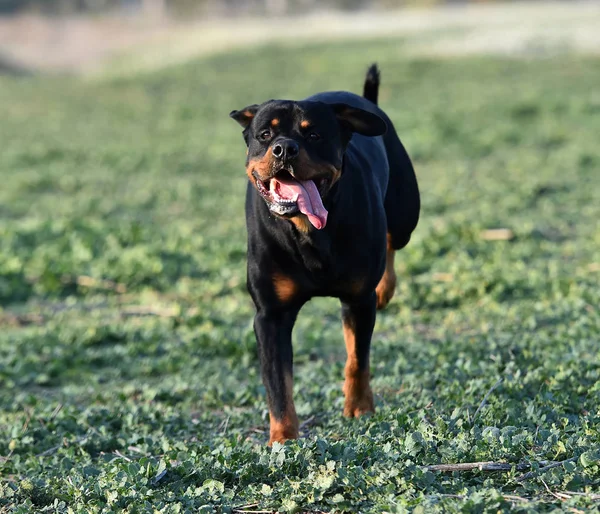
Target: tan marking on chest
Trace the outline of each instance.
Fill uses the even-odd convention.
[[[307,216],[303,214],[300,214],[291,218],[290,219],[290,220],[296,227],[300,232],[304,233],[308,233],[310,227],[310,223]]]
[[[287,276],[281,273],[277,272],[273,274],[273,283],[276,295],[280,301],[284,302],[288,302],[292,300],[297,292],[298,288],[297,284],[294,280]]]

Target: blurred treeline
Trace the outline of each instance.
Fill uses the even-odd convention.
[[[366,9],[389,9],[410,6],[422,6],[444,4],[492,2],[494,0],[0,0],[0,14],[8,14],[24,12],[34,12],[51,15],[91,14],[98,13],[117,12],[135,15],[140,14],[182,16],[209,14],[239,15],[244,14],[269,14],[273,15],[290,14],[318,9],[331,9],[348,11]]]

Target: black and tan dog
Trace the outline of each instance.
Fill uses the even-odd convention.
[[[246,166],[249,181],[246,197],[246,213],[248,237],[248,288],[257,310],[254,327],[259,349],[262,376],[266,388],[270,414],[270,442],[298,438],[298,422],[293,400],[292,328],[302,305],[314,296],[333,296],[341,300],[343,329],[347,353],[344,390],[345,398],[344,416],[357,417],[375,409],[370,385],[369,354],[376,310],[386,306],[395,291],[394,252],[407,244],[418,220],[420,205],[419,192],[412,164],[388,117],[377,105],[380,72],[374,64],[368,71],[364,87],[364,98],[348,92],[321,92],[302,101],[273,100],[232,112],[230,116],[244,128],[243,135],[248,148]]]

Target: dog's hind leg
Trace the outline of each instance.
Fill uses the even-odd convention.
[[[390,167],[388,185],[384,202],[387,221],[387,234],[386,265],[384,273],[377,287],[377,308],[382,309],[388,304],[394,293],[396,285],[396,275],[394,269],[394,252],[407,245],[416,226],[419,218],[420,204],[420,195],[413,167],[409,157],[398,137],[391,121],[387,118],[388,132],[383,136]]]
[[[383,275],[378,284],[376,289],[377,303],[377,309],[380,310],[386,307],[393,296],[395,291],[397,278],[394,268],[394,259],[395,251],[392,245],[392,239],[390,233],[387,234],[386,265]]]
[[[384,273],[376,289],[377,301],[377,309],[383,309],[389,302],[393,296],[396,285],[396,275],[394,269],[394,252],[406,246],[418,221],[420,208],[420,200],[418,187],[412,163],[397,134],[392,122],[384,112],[377,113],[386,121],[387,131],[383,137],[389,164],[389,171],[388,184],[384,201],[388,228],[387,233],[386,264]],[[368,69],[363,88],[363,97],[377,105],[380,82],[380,73],[377,65],[373,64]]]

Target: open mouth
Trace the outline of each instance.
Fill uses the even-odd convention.
[[[260,180],[255,174],[257,190],[267,202],[271,211],[282,216],[291,217],[299,213],[305,214],[313,226],[318,229],[325,228],[328,213],[322,202],[322,196],[328,187],[328,179],[324,178],[302,181],[296,179],[286,170],[281,170],[273,177],[265,181]]]

